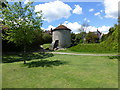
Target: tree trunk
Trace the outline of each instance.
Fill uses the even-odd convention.
[[[26,64],[26,57],[25,59],[26,55],[26,45],[24,45],[24,64]]]

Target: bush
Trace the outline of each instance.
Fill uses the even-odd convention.
[[[52,35],[48,34],[49,33],[44,33],[43,36],[44,44],[48,43],[52,43]]]

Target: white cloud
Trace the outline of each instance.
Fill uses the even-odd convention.
[[[77,33],[79,33],[79,30],[81,26],[78,22],[73,22],[73,23],[66,21],[62,24],[64,25],[72,30],[72,32]]]
[[[97,29],[104,34],[107,34],[108,33],[110,28],[112,27],[110,26],[106,26],[104,25],[100,27],[90,26],[89,25],[86,29],[87,34],[90,30],[92,32],[96,32],[97,30]],[[78,33],[80,33],[79,29],[81,28],[81,24],[77,22],[72,22],[74,23],[66,21],[62,24],[64,25],[70,29],[73,30],[71,31],[77,34]],[[52,29],[57,28],[51,25],[49,25],[48,28],[44,29],[47,30],[51,30],[51,27]]]
[[[86,19],[88,18],[84,18],[84,21],[88,20]]]
[[[98,31],[97,30],[97,29],[101,32],[105,34],[109,32],[110,26],[105,26],[105,25],[101,27],[96,28],[98,27],[93,26],[89,26],[86,31],[87,32],[91,31],[92,32]]]
[[[100,10],[101,14],[103,11],[104,10]]]
[[[88,26],[86,31],[88,34],[89,31],[93,32],[97,31],[97,28],[93,26]]]
[[[50,24],[46,30],[50,30],[52,29],[50,28],[55,29],[55,27],[51,25]]]
[[[29,0],[25,0],[24,4],[26,4],[31,1]]]
[[[89,9],[89,13],[90,12],[94,11],[94,9]]]
[[[78,14],[82,14],[82,7],[78,6],[80,5],[75,5],[75,10],[74,8],[73,13]]]
[[[98,30],[102,31],[101,32],[105,34],[108,33],[111,26],[104,26],[106,25],[103,26],[98,28]]]
[[[90,22],[90,20],[87,20],[87,22]]]
[[[86,18],[84,18],[84,22],[85,21],[89,23],[91,21]]]
[[[55,1],[53,2],[46,3],[44,4],[40,4],[35,6],[35,11],[42,11],[43,15],[43,16],[45,19],[45,20],[49,22],[63,18],[67,18],[71,16],[71,12],[70,12],[72,9],[69,5],[64,3],[61,1]]]
[[[98,18],[102,19],[104,18],[100,15],[101,13],[99,12],[103,12],[102,9],[101,11],[94,14],[94,15],[100,17]]]
[[[97,16],[100,15],[100,12],[98,12],[93,15]]]
[[[101,32],[105,34],[108,33],[111,26],[106,26],[104,25],[100,27],[90,26],[88,26],[86,30],[87,34],[89,31],[93,32],[97,31],[97,29]],[[81,24],[80,24],[77,22],[73,22],[73,23],[66,21],[62,24],[64,25],[71,29],[72,31],[72,32],[76,33],[80,33],[79,29],[81,28]]]
[[[104,16],[107,18],[112,18],[117,19],[118,15],[118,3],[120,0],[104,0],[105,12],[106,15]]]

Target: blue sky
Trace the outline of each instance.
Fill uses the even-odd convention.
[[[82,11],[83,13],[79,15],[80,14],[73,14],[68,18],[67,19],[63,18],[60,19],[55,21],[49,22],[44,22],[46,23],[42,26],[46,28],[48,28],[46,27],[50,24],[56,26],[59,24],[65,22],[63,21],[75,22],[79,22],[81,25],[83,23],[85,18],[86,18],[91,21],[88,23],[92,26],[100,27],[104,25],[109,26],[113,26],[114,23],[117,23],[117,20],[112,18],[105,18],[103,16],[106,14],[103,12],[102,11],[101,15],[103,18],[102,20],[99,16],[95,16],[94,14],[98,12],[100,12],[100,10],[104,10],[104,6],[102,2],[68,2],[65,4],[69,4],[67,5],[71,6],[72,10],[73,9],[76,7],[73,5],[80,5],[81,6],[83,10]],[[94,11],[93,12],[89,12],[89,9],[94,9]],[[72,14],[72,11],[71,12]]]
[[[86,32],[92,31],[96,31],[97,29],[103,33],[107,33],[110,27],[114,26],[114,24],[117,24],[117,20],[118,8],[117,4],[119,0],[102,0],[99,2],[80,2],[75,2],[73,1],[69,2],[65,2],[58,0],[50,0],[52,1],[40,2],[34,2],[35,7],[35,11],[39,11],[42,10],[43,12],[43,17],[46,19],[43,21],[43,25],[42,28],[46,30],[50,30],[50,28],[54,28],[53,29],[59,25],[60,24],[62,24],[66,26],[72,30],[72,32],[77,33],[79,33],[78,29],[81,28],[81,24],[85,23],[83,22],[88,22],[89,26],[86,30]],[[24,4],[25,3],[26,4],[29,0],[25,0]]]

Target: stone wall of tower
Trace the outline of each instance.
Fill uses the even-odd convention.
[[[66,48],[70,46],[71,44],[71,35],[69,30],[54,30],[52,34],[52,42],[56,42],[54,41],[59,40],[59,46],[57,47],[62,48]]]

